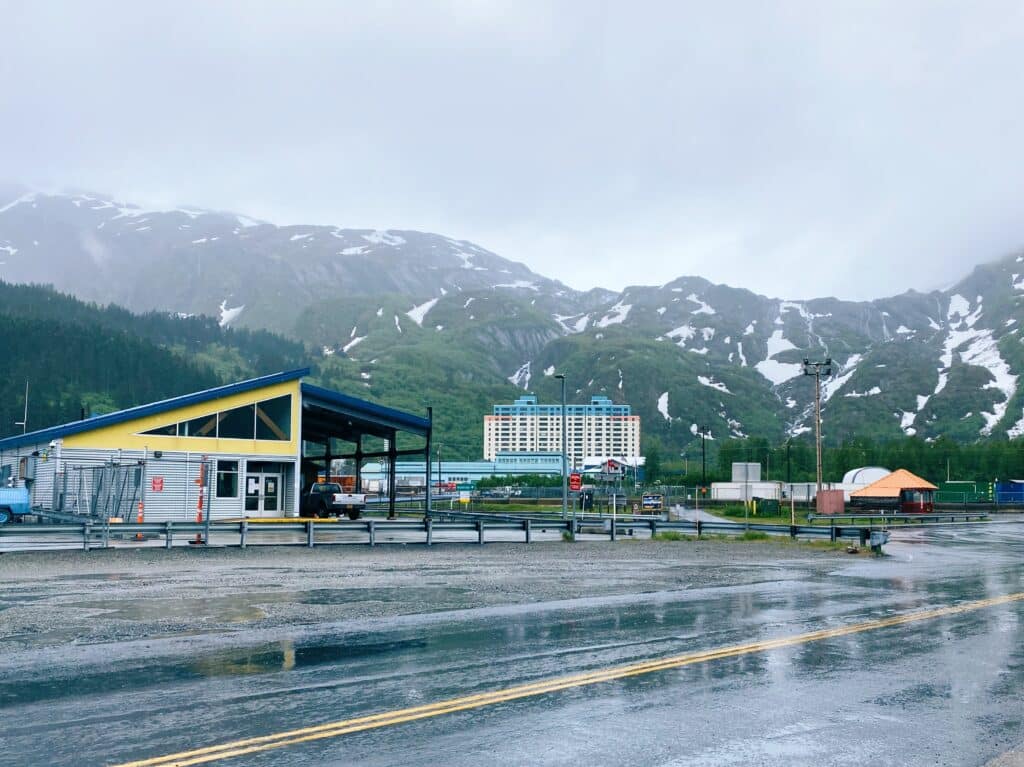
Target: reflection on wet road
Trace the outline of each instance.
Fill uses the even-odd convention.
[[[339,627],[326,636],[279,639],[243,648],[204,649],[202,636],[188,655],[120,661],[67,674],[43,668],[0,681],[0,708],[5,724],[2,764],[114,764],[404,709],[561,678],[603,673],[599,684],[567,685],[540,695],[499,697],[485,708],[470,708],[364,731],[223,759],[229,765],[370,764],[720,765],[771,764],[980,764],[1024,740],[1024,602],[997,600],[1024,591],[1024,530],[1008,524],[974,531],[898,531],[886,559],[836,559],[834,571],[814,578],[785,578],[738,586],[607,596],[400,616]],[[740,645],[756,649],[672,665],[662,661]],[[617,676],[605,670],[658,662],[657,671]],[[889,618],[929,610],[938,611],[925,619],[897,624]],[[942,609],[975,600],[995,601],[963,613]],[[308,599],[355,599],[365,595],[325,591]],[[772,642],[822,631],[813,641]],[[150,609],[144,604],[124,604],[126,611]]]

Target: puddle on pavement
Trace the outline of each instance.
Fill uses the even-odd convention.
[[[436,588],[386,588],[313,589],[306,591],[284,591],[243,593],[236,595],[193,598],[155,598],[96,600],[65,603],[64,607],[100,610],[105,618],[144,622],[166,619],[192,619],[206,617],[229,623],[243,623],[264,619],[268,613],[260,606],[276,604],[340,605],[364,602],[439,602],[468,593],[469,589],[440,586]]]

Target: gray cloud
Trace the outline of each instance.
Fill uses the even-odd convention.
[[[1013,2],[787,3],[576,2],[207,3],[178,1],[171,3],[0,3],[0,161],[3,177],[44,188],[76,186],[105,190],[143,204],[193,204],[235,210],[282,223],[311,222],[430,230],[470,239],[577,287],[663,282],[681,274],[695,274],[774,295],[872,297],[951,282],[976,264],[1024,246],[1024,54],[1024,6]]]

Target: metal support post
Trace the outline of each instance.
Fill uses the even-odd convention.
[[[369,546],[374,547],[376,542],[375,539],[375,520],[371,519],[372,520],[368,520],[367,525],[369,541]]]
[[[172,548],[173,542],[173,534],[172,529],[173,525],[172,521],[169,520],[165,522],[165,548],[168,550]]]
[[[478,544],[483,545],[484,543],[484,520],[477,520],[476,525],[478,536]]]
[[[431,518],[427,518],[425,521],[426,537],[426,545],[430,547],[433,543],[433,539],[432,530],[433,523]]]
[[[83,542],[83,551],[89,551],[90,549],[91,523],[87,521],[82,524]]]
[[[388,519],[396,519],[396,473],[397,449],[395,441],[396,435],[393,431],[388,444],[388,490],[389,494],[388,513]]]
[[[561,510],[563,520],[568,516],[568,500],[567,451],[566,408],[566,382],[564,374],[556,374],[555,378],[559,379],[561,384],[561,469],[562,491],[562,505]]]
[[[240,548],[245,549],[247,545],[248,523],[248,519],[244,517],[240,524]]]
[[[307,547],[312,548],[314,545],[314,522],[310,520],[306,522],[307,532]]]
[[[433,418],[432,407],[428,407],[427,410],[430,427],[427,433],[424,451],[425,469],[425,517],[430,518],[432,510],[432,488],[431,465],[431,447],[433,424]]]
[[[525,535],[525,543],[529,544],[532,542],[531,525],[531,519],[525,519],[523,523],[523,527]]]

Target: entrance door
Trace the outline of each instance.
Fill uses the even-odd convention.
[[[245,511],[256,516],[275,516],[281,513],[281,473],[248,472],[246,476]]]

